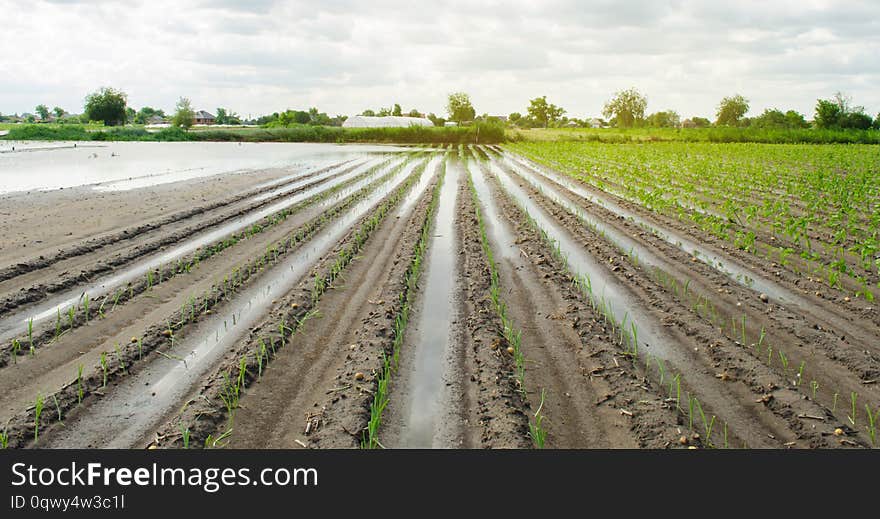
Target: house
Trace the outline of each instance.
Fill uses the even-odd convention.
[[[600,119],[596,118],[591,118],[588,122],[589,127],[592,128],[601,128],[602,126],[602,122]]]
[[[156,125],[163,124],[167,122],[165,118],[161,116],[157,115],[153,115],[146,120],[146,124],[149,125]]]
[[[215,116],[203,110],[199,110],[194,113],[194,124],[210,125],[215,123]]]
[[[377,117],[356,115],[347,118],[341,126],[348,128],[367,128],[390,127],[430,126],[434,125],[428,118],[421,118],[401,116],[389,116]]]

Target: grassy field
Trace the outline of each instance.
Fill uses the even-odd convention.
[[[634,128],[630,129],[612,128],[593,129],[587,128],[510,129],[505,133],[510,141],[570,141],[619,143],[663,141],[732,143],[737,142],[768,143],[843,143],[880,144],[880,131],[872,130],[820,130],[816,129],[782,130],[743,128],[715,127],[711,128],[676,129],[672,128]]]

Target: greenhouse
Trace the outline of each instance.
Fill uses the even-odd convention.
[[[400,116],[385,116],[381,117],[356,115],[350,117],[343,123],[343,127],[358,128],[395,127],[424,126],[433,126],[433,124],[428,118],[423,118]]]

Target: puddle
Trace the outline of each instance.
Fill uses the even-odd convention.
[[[51,146],[52,150],[19,153],[20,147],[47,147],[47,143],[21,141],[7,144],[16,146],[16,152],[0,153],[0,193],[55,189],[117,182],[116,187],[150,186],[238,171],[252,171],[301,165],[338,162],[377,153],[383,154],[414,151],[420,148],[384,145],[304,143],[161,142],[105,142],[98,146],[88,143],[58,142]],[[129,178],[133,179],[133,184],[125,185]]]
[[[146,275],[148,271],[169,263],[203,246],[217,241],[287,207],[294,205],[314,195],[357,176],[380,163],[380,159],[375,159],[356,168],[349,172],[256,211],[230,221],[218,228],[191,238],[187,242],[156,254],[151,255],[118,272],[97,281],[86,289],[79,286],[55,295],[35,306],[29,307],[4,317],[0,322],[0,341],[22,334],[26,329],[28,320],[32,318],[35,324],[50,319],[55,319],[59,310],[63,314],[70,307],[79,303],[82,297],[87,293],[92,301]],[[405,159],[400,157],[373,174],[373,179],[391,170]],[[335,175],[336,171],[329,171],[318,177],[302,180],[306,184]],[[369,179],[365,179],[355,185],[365,186]],[[354,185],[342,191],[353,192]],[[333,205],[329,201],[325,200],[322,204]]]
[[[520,255],[519,250],[516,246],[514,237],[506,224],[502,214],[496,203],[479,162],[472,159],[468,161],[468,167],[474,186],[476,190],[484,217],[484,223],[492,241],[497,246],[492,250],[496,258],[515,259]]]
[[[415,187],[405,198],[402,202],[399,209],[396,213],[396,217],[401,217],[406,214],[414,204],[418,201],[421,193],[433,179],[445,155],[441,153],[435,153],[429,162],[426,167],[426,174],[423,174]]]
[[[300,249],[283,259],[258,281],[237,295],[233,301],[199,324],[190,336],[185,337],[167,353],[183,358],[185,362],[159,357],[154,358],[144,370],[125,378],[106,396],[92,405],[81,418],[68,421],[65,428],[46,444],[52,448],[132,448],[156,427],[165,416],[179,407],[193,390],[237,342],[241,341],[270,309],[273,301],[283,297],[308,273],[314,262],[330,251],[361,217],[367,214],[385,196],[400,185],[417,165],[413,162],[404,168]]]
[[[520,160],[513,160],[506,153],[504,161],[513,171],[535,185],[539,185],[545,193],[555,192],[558,199],[560,193],[539,177],[551,180],[563,186],[569,191],[592,203],[599,205],[620,216],[632,221],[666,242],[678,247],[712,268],[724,274],[741,285],[767,295],[771,299],[782,305],[792,305],[802,309],[808,307],[809,303],[796,294],[789,291],[770,280],[757,275],[749,269],[727,259],[723,259],[709,249],[689,239],[669,231],[657,228],[647,220],[615,203],[609,198],[598,195],[560,174],[547,171],[543,168],[531,166]],[[623,238],[627,244],[621,246],[626,251],[635,246],[634,241]],[[590,222],[608,229],[600,221],[590,218]],[[638,254],[640,260],[647,256],[645,248]],[[531,175],[525,168],[535,173]],[[609,229],[608,235],[613,238]]]
[[[440,190],[435,222],[427,249],[426,268],[419,284],[423,287],[421,297],[421,307],[407,335],[413,339],[408,348],[413,359],[412,370],[409,377],[410,392],[407,396],[408,405],[400,438],[402,448],[430,448],[435,446],[442,413],[441,404],[445,390],[444,374],[450,347],[455,309],[454,292],[457,260],[454,219],[459,178],[461,174],[461,166],[457,160],[449,160],[443,185]]]
[[[640,306],[639,301],[607,274],[606,269],[577,242],[571,236],[565,228],[558,224],[556,220],[533,201],[497,163],[493,160],[488,167],[499,180],[504,190],[519,203],[548,235],[556,241],[562,254],[567,258],[570,268],[574,274],[587,277],[591,282],[594,298],[600,302],[604,301],[606,306],[617,322],[624,323],[623,328],[627,330],[633,320],[638,321],[639,346],[650,345],[652,354],[666,359],[674,353],[674,346],[668,343],[657,324],[646,318],[638,319],[637,310]]]

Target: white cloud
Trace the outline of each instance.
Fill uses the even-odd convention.
[[[265,0],[173,1],[0,0],[5,40],[16,44],[0,53],[0,112],[30,112],[38,102],[79,112],[85,95],[105,84],[126,90],[133,106],[151,105],[171,110],[178,96],[189,96],[198,108],[228,107],[247,116],[315,105],[330,113],[352,113],[394,104],[442,113],[448,91],[469,91],[479,113],[522,111],[531,97],[544,95],[574,116],[598,115],[605,100],[617,90],[635,86],[649,96],[649,111],[672,108],[685,115],[711,115],[720,97],[738,92],[751,99],[753,114],[767,107],[793,108],[810,115],[816,99],[843,90],[873,113],[880,110],[880,35],[880,7],[875,1],[829,2],[812,0],[744,1],[732,6],[706,0],[483,1],[424,2],[379,0],[367,3],[348,0],[302,1]]]

